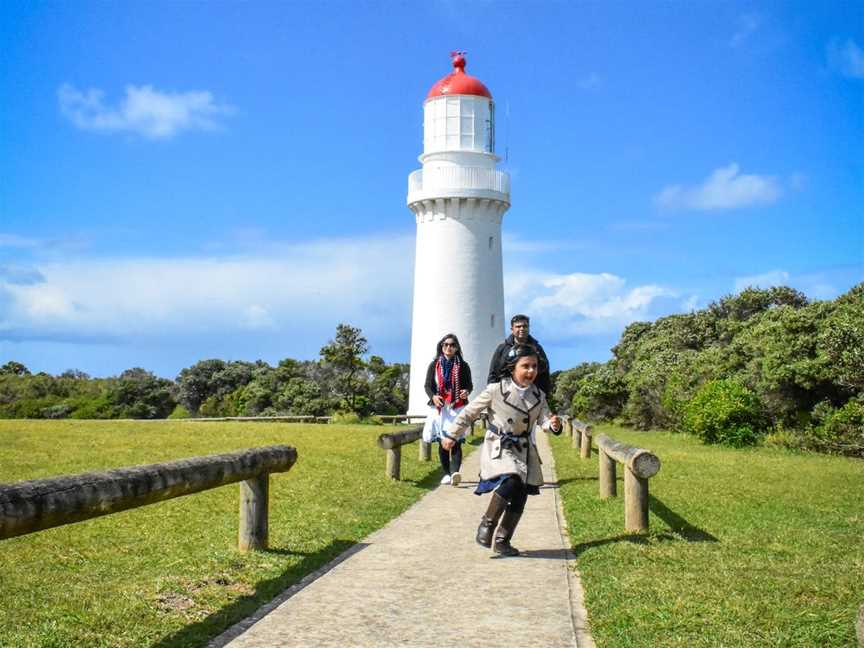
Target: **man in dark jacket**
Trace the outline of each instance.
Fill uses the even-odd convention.
[[[518,314],[511,317],[511,334],[498,346],[493,354],[490,364],[487,383],[499,382],[506,365],[508,352],[517,344],[529,344],[535,346],[538,352],[538,374],[534,384],[542,390],[548,397],[551,387],[548,358],[539,342],[529,334],[530,321],[527,315]]]

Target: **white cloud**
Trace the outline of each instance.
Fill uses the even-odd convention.
[[[208,348],[204,340],[217,340],[226,348],[278,348],[280,353],[300,357],[315,357],[319,346],[341,321],[360,327],[378,350],[385,349],[397,359],[402,348],[407,352],[410,329],[413,259],[411,254],[393,254],[393,250],[413,250],[413,236],[315,241],[303,244],[269,245],[253,255],[186,258],[105,259],[36,263],[39,281],[20,282],[0,273],[0,340],[27,341],[61,341],[86,344],[105,342],[118,346]],[[634,319],[651,319],[681,306],[673,290],[653,284],[631,286],[622,278],[612,274],[561,274],[528,270],[505,275],[507,313],[522,311],[531,314],[543,339],[568,345],[581,336],[614,335]],[[256,338],[267,346],[254,347]]]
[[[664,209],[684,209],[707,210],[728,209],[744,207],[762,203],[773,203],[781,196],[782,191],[777,179],[771,176],[749,175],[740,174],[738,163],[732,163],[727,166],[714,170],[705,181],[695,187],[686,187],[678,184],[666,187],[654,197],[655,204]]]
[[[837,39],[832,40],[826,48],[829,65],[838,71],[844,76],[851,78],[864,79],[864,51],[859,47],[855,41],[850,38],[841,44]]]
[[[138,134],[151,139],[165,139],[170,138],[185,130],[218,130],[219,119],[232,113],[234,109],[225,104],[217,103],[210,91],[168,92],[160,91],[148,85],[140,86],[128,85],[125,89],[125,96],[117,106],[107,106],[104,102],[104,92],[92,88],[83,93],[69,84],[63,84],[58,90],[58,98],[62,113],[80,129],[106,133],[126,132]]]
[[[313,330],[330,330],[344,320],[385,337],[409,322],[413,259],[410,255],[393,254],[393,250],[413,249],[413,239],[328,240],[270,248],[265,256],[158,259],[119,259],[37,264],[42,282],[16,283],[0,278],[0,338],[14,332],[16,339],[103,337],[112,339],[165,338],[181,335],[230,335],[276,332],[293,338]],[[379,259],[387,259],[387,272],[381,272]]]
[[[740,277],[735,279],[734,284],[734,292],[738,293],[749,287],[765,289],[777,286],[788,285],[790,276],[788,272],[781,270],[774,270],[762,274]]]
[[[737,47],[742,44],[756,32],[762,23],[762,19],[760,15],[753,13],[748,13],[740,16],[738,20],[737,30],[730,39],[730,46]]]
[[[264,307],[257,304],[252,304],[245,309],[243,320],[244,326],[250,330],[277,329],[276,323],[270,315],[269,311]]]
[[[673,290],[654,284],[628,287],[625,279],[609,273],[591,274],[582,273],[558,274],[530,271],[508,274],[505,281],[505,297],[508,312],[526,312],[542,323],[542,329],[547,335],[552,334],[560,338],[582,335],[605,334],[617,332],[630,322],[641,319],[654,319],[660,299],[677,296]]]

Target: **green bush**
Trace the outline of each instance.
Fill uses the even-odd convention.
[[[825,417],[821,425],[814,429],[809,445],[814,449],[822,451],[864,457],[864,401],[852,399],[840,408]]]
[[[65,402],[42,409],[41,412],[41,417],[47,419],[63,419],[68,417],[73,410],[73,405]]]
[[[576,416],[592,420],[601,420],[614,418],[620,414],[627,397],[626,387],[616,366],[604,365],[581,377],[576,382],[571,402],[571,412]]]
[[[712,444],[721,444],[739,447],[755,444],[766,430],[761,405],[757,396],[746,387],[733,380],[725,379],[706,382],[685,406],[684,417],[685,430],[695,435],[705,443]]]
[[[178,404],[167,418],[170,419],[186,419],[190,418],[190,412],[182,404]]]
[[[77,419],[109,419],[114,417],[115,415],[113,406],[107,394],[102,394],[95,397],[82,397],[73,401],[74,409],[70,415],[70,418]]]
[[[359,414],[350,411],[348,412],[337,412],[332,415],[331,423],[345,425],[355,425],[362,422]]]

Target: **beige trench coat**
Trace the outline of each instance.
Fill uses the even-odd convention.
[[[538,425],[546,430],[550,429],[550,413],[544,393],[532,384],[521,397],[510,378],[505,378],[499,383],[491,383],[473,400],[469,402],[447,429],[448,436],[458,439],[465,435],[473,423],[485,410],[489,412],[489,424],[481,451],[480,476],[483,480],[493,479],[504,474],[517,474],[524,483],[537,486],[544,484],[540,458],[531,434],[534,427]],[[499,432],[521,437],[517,448],[502,448]]]

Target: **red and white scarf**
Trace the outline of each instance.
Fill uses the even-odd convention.
[[[460,409],[466,402],[460,398],[461,385],[460,378],[461,364],[458,356],[453,359],[453,366],[451,371],[449,384],[445,384],[442,364],[440,356],[436,363],[435,369],[436,387],[436,393],[443,398],[444,402],[451,404],[452,409]],[[440,412],[440,408],[435,408]]]

